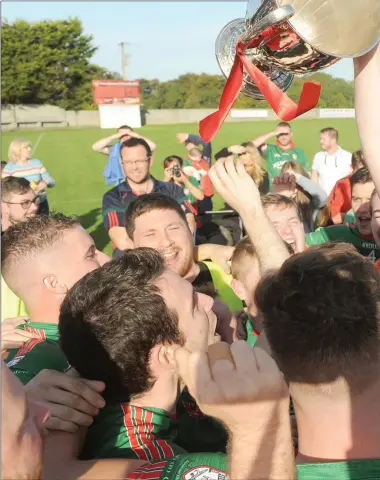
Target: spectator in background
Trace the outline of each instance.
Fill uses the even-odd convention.
[[[35,216],[38,210],[39,201],[39,197],[32,189],[29,181],[24,178],[10,177],[1,180],[1,196],[2,204],[1,227],[2,235],[13,225],[26,221]],[[1,321],[17,317],[26,316],[28,313],[25,305],[19,297],[12,291],[4,280],[3,276],[1,276],[1,294],[2,298],[1,307]]]
[[[347,175],[347,176],[337,181],[329,196],[329,205],[331,214],[331,218],[334,224],[341,224],[345,222],[345,214],[351,210],[351,190],[350,179],[351,175]],[[365,167],[366,165],[362,151],[358,150],[352,154],[351,166],[352,168],[352,174],[361,168]]]
[[[308,174],[299,163],[290,161],[284,164],[280,176],[275,178],[271,191],[274,193],[281,194],[293,199],[299,210],[306,234],[315,230],[316,221],[320,211],[327,203],[327,195],[321,187],[310,179]]]
[[[121,164],[121,144],[131,138],[139,138],[144,140],[149,146],[151,152],[155,151],[156,145],[153,141],[134,132],[132,128],[126,124],[118,128],[117,133],[99,140],[92,145],[93,152],[94,151],[108,156],[108,161],[103,173],[103,175],[106,179],[106,185],[114,184],[116,186],[126,179]],[[116,139],[116,143],[112,143],[115,141]]]
[[[115,134],[97,141],[93,144],[92,148],[94,152],[101,153],[108,156],[108,162],[103,172],[103,176],[106,180],[106,185],[111,185],[112,183],[115,187],[124,181],[125,177],[121,163],[120,147],[122,143],[131,138],[140,138],[144,139],[153,153],[156,148],[156,144],[151,140],[133,131],[131,127],[127,125],[121,125]],[[116,143],[112,144],[116,139]]]
[[[156,180],[150,173],[150,169],[152,162],[152,153],[149,146],[145,140],[137,138],[131,138],[121,144],[121,159],[125,180],[117,186],[104,194],[103,199],[103,220],[105,228],[109,235],[113,243],[114,255],[120,255],[122,251],[131,247],[131,243],[127,236],[124,221],[124,213],[131,202],[137,197],[143,194],[158,193],[162,193],[175,199],[184,208],[190,229],[194,232],[195,226],[194,215],[189,210],[186,204],[186,198],[181,188],[177,185],[171,182],[164,182]]]
[[[266,161],[270,185],[272,185],[274,177],[280,175],[284,163],[288,161],[295,161],[301,164],[307,172],[309,169],[309,163],[303,150],[295,145],[292,139],[293,137],[293,133],[290,124],[286,122],[280,122],[274,131],[265,134],[258,137],[252,141],[253,145],[258,148],[261,153],[264,157]],[[267,141],[275,135],[277,139],[276,144],[266,144]]]
[[[212,198],[214,194],[212,185],[208,175],[209,167],[210,169],[209,163],[202,158],[202,153],[199,148],[192,148],[188,154],[188,158],[183,161],[183,170],[186,175],[194,177],[199,182],[204,194],[204,199],[198,202],[197,236],[197,243],[208,243],[213,235],[214,229],[209,227],[212,223],[212,215],[205,213],[213,210]],[[212,243],[220,243],[213,238]]]
[[[8,153],[9,162],[5,166],[2,172],[2,178],[5,178],[9,176],[20,177],[28,179],[34,191],[39,195],[40,201],[39,208],[37,214],[49,214],[49,206],[46,193],[46,188],[54,188],[55,182],[46,169],[40,160],[31,158],[32,149],[30,140],[20,138],[12,141],[9,146]]]
[[[204,193],[200,186],[200,182],[192,176],[186,175],[183,171],[183,161],[180,156],[172,155],[165,158],[163,163],[164,165],[164,182],[171,182],[179,186],[183,191],[187,199],[189,208],[191,206],[194,214],[196,215],[198,211],[198,201],[204,200]]]
[[[184,143],[186,148],[188,152],[194,148],[198,147],[202,147],[202,159],[208,163],[211,167],[212,151],[212,146],[211,142],[205,142],[200,136],[186,133],[178,133],[176,136],[179,143]]]
[[[306,236],[307,245],[310,246],[321,244],[328,242],[341,241],[352,244],[362,255],[367,257],[374,262],[380,258],[380,250],[377,246],[372,234],[371,222],[372,218],[371,199],[375,185],[367,168],[363,167],[355,172],[350,178],[352,202],[351,203],[356,220],[356,225],[335,225],[325,228],[321,227]]]
[[[315,155],[313,161],[311,178],[323,188],[328,196],[330,193],[337,181],[350,174],[351,170],[351,153],[342,149],[338,144],[339,135],[337,129],[329,127],[321,130],[320,135],[320,145],[322,150]]]

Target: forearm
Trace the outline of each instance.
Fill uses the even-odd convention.
[[[86,479],[91,480],[107,480],[111,478],[115,480],[124,480],[128,474],[147,462],[133,459],[103,459],[83,461],[77,460],[78,453],[84,437],[85,429],[79,434],[72,434],[58,431],[49,433],[45,446],[44,455],[44,474],[43,478],[46,480],[54,480],[58,478],[57,473],[59,471],[59,478],[63,478],[66,480]]]
[[[253,140],[252,141],[255,147],[259,147],[263,144],[265,143],[271,138],[276,135],[276,132],[273,131],[262,135],[258,137]]]
[[[355,99],[356,119],[363,152],[366,163],[370,171],[378,193],[380,193],[380,164],[379,160],[380,142],[379,136],[380,114],[380,43],[377,47],[367,54],[354,60],[355,78]]]
[[[318,184],[319,182],[319,175],[317,171],[316,170],[312,170],[311,175],[311,180]]]
[[[260,205],[254,209],[242,208],[239,213],[248,236],[257,253],[260,264],[262,274],[268,271],[279,269],[286,259],[289,258],[289,253],[283,241],[270,221]]]
[[[151,140],[148,138],[141,135],[135,135],[139,138],[145,141],[149,146],[152,152],[154,152],[156,149],[156,143]]]
[[[105,149],[111,143],[116,140],[120,140],[120,135],[121,134],[117,133],[110,136],[100,140],[96,142],[92,145],[92,148],[95,152],[102,153],[103,149]]]
[[[48,172],[46,170],[46,172],[42,174],[42,181],[45,182],[46,186],[51,188],[52,187],[56,184],[55,183],[54,179],[50,176]]]
[[[289,402],[280,404],[276,404],[271,413],[269,419],[267,415],[263,417],[268,419],[266,423],[258,426],[253,425],[251,428],[247,425],[243,432],[232,434],[229,444],[229,478],[232,480],[292,480],[296,478],[295,473],[295,466],[289,415]],[[254,410],[251,414],[255,415]]]
[[[204,194],[203,190],[199,187],[197,187],[191,183],[188,179],[185,179],[184,181],[184,185],[187,187],[190,192],[195,198],[195,199],[200,201],[204,199]]]
[[[118,249],[122,250],[126,250],[134,247],[133,246],[133,245],[127,234],[126,229],[123,227],[112,227],[109,231],[109,236],[113,243]]]
[[[325,191],[314,181],[307,178],[302,175],[296,175],[296,180],[297,184],[303,188],[312,198],[312,203],[315,208],[321,208],[325,206],[328,200],[328,197]]]

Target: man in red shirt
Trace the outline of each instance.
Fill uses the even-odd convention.
[[[352,170],[351,174],[337,181],[329,196],[329,205],[331,218],[334,224],[342,224],[344,220],[344,216],[351,208],[351,190],[350,179],[351,175],[361,168],[366,166],[362,151],[360,150],[353,153],[351,162]]]

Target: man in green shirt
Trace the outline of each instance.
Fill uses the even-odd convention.
[[[43,369],[50,369],[63,372],[68,368],[68,364],[58,345],[58,314],[60,305],[69,288],[86,273],[98,267],[108,260],[107,256],[97,250],[92,239],[77,221],[56,213],[55,215],[34,217],[27,222],[22,222],[9,228],[2,237],[2,272],[4,279],[13,292],[23,301],[29,313],[29,319],[27,323],[18,327],[37,334],[38,338],[30,340],[19,349],[10,349],[7,359],[7,363],[13,373],[25,384]]]
[[[301,164],[306,171],[310,170],[308,161],[304,151],[295,145],[292,139],[293,137],[293,133],[290,124],[286,122],[281,122],[277,125],[276,130],[260,136],[253,140],[253,144],[257,147],[265,159],[267,168],[270,185],[272,185],[274,177],[281,175],[281,170],[284,164],[289,161],[295,161]],[[275,135],[277,138],[276,144],[267,144],[266,142]]]
[[[352,208],[356,221],[356,225],[337,225],[329,227],[322,227],[311,233],[306,235],[306,242],[308,246],[318,245],[330,241],[341,241],[352,244],[356,248],[358,252],[367,257],[374,262],[380,258],[380,248],[377,246],[372,233],[371,222],[371,210],[370,206],[371,196],[375,188],[374,183],[367,168],[363,167],[355,172],[350,178],[352,197]]]
[[[84,458],[134,458],[150,461],[167,458],[185,451],[175,441],[178,429],[183,432],[181,437],[193,437],[193,444],[189,447],[195,452],[202,451],[202,437],[199,432],[208,430],[212,424],[198,409],[200,423],[196,432],[187,430],[189,413],[177,408],[177,419],[173,417],[178,398],[178,378],[167,362],[164,345],[174,343],[185,344],[191,351],[203,351],[215,340],[216,317],[213,311],[213,298],[195,292],[191,284],[165,265],[163,258],[158,252],[150,248],[136,248],[82,278],[68,293],[62,305],[59,323],[61,347],[72,366],[85,378],[101,380],[107,385],[104,395],[107,404],[89,429],[83,452]],[[209,451],[222,451],[226,449],[227,437],[224,428],[220,427],[208,441]],[[87,361],[91,351],[91,362]]]

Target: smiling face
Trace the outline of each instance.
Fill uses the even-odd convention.
[[[366,183],[357,183],[353,185],[352,190],[352,208],[354,212],[358,229],[360,234],[365,235],[371,235],[372,231],[371,224],[371,217],[370,206],[371,196],[374,189],[374,183],[370,181]]]
[[[283,240],[290,245],[295,253],[303,252],[305,248],[305,236],[304,227],[299,217],[297,210],[295,206],[275,205],[269,205],[265,207],[265,212],[272,223]]]
[[[158,286],[168,308],[176,312],[178,317],[178,328],[183,335],[185,340],[185,347],[192,352],[199,351],[206,351],[208,346],[215,342],[216,317],[213,311],[214,300],[210,296],[195,292],[190,282],[181,278],[174,272],[170,269],[166,269],[162,275],[155,282]]]
[[[136,184],[140,184],[146,181],[149,176],[149,172],[151,164],[151,159],[148,155],[148,153],[143,145],[137,145],[133,147],[126,147],[122,148],[121,154],[121,158],[123,169],[125,175],[128,180]]]
[[[14,193],[10,193],[2,202],[2,218],[7,219],[10,224],[16,224],[27,220],[35,216],[37,212],[39,203],[38,199],[32,189],[29,189],[26,193],[18,194]]]
[[[187,224],[175,211],[170,209],[160,210],[157,209],[144,213],[135,219],[134,224],[133,242],[135,247],[149,247],[159,251],[164,258],[166,265],[177,273],[184,278],[194,266],[193,251],[193,238]]]

